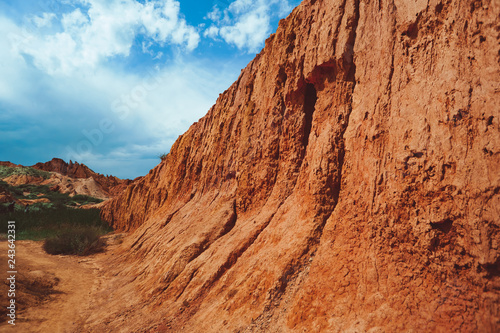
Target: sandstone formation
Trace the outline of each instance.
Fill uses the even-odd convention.
[[[96,174],[96,173],[89,169],[86,165],[75,162],[70,161],[68,165],[64,160],[57,158],[53,158],[52,160],[44,163],[38,163],[32,166],[40,170],[51,172],[56,172],[66,176],[69,176],[73,178],[88,178]]]
[[[4,181],[10,185],[13,186],[17,186],[27,184],[34,184],[38,185],[42,183],[45,179],[41,177],[39,177],[23,174],[14,174],[9,176],[2,179]]]
[[[52,202],[48,199],[46,198],[41,198],[39,199],[21,199],[17,200],[17,203],[25,206],[30,205],[37,203],[48,203]]]
[[[0,166],[14,167],[18,167],[21,165],[17,165],[8,161],[0,161]]]
[[[57,158],[53,158],[52,160],[44,163],[38,163],[32,166],[37,169],[50,172],[54,172],[67,177],[72,178],[90,179],[91,178],[98,184],[107,195],[113,197],[120,193],[125,187],[131,183],[129,179],[123,180],[113,176],[104,176],[93,171],[84,164],[70,161],[68,165],[64,160]]]
[[[105,200],[110,198],[112,195],[109,191],[107,187],[103,186],[99,183],[92,177],[86,178],[73,178],[59,174],[60,173],[52,172],[50,178],[42,182],[41,185],[47,185],[51,186],[50,190],[54,192],[66,193],[72,196],[79,194],[81,195],[85,195]],[[119,187],[125,187],[124,185]]]
[[[103,207],[102,216],[116,229],[131,232],[109,264],[113,271],[99,307],[108,309],[85,322],[94,331],[116,331],[125,326],[135,331],[210,332],[499,332],[500,319],[500,3],[495,0],[422,0],[414,1],[304,0],[266,41],[266,45],[204,117],[179,138],[164,161]]]
[[[69,164],[58,158],[55,158],[50,161],[45,163],[37,163],[31,168],[49,172],[51,176],[47,179],[41,176],[29,174],[32,169],[17,165],[10,162],[0,162],[0,166],[5,166],[13,168],[23,168],[28,169],[27,173],[16,173],[1,179],[12,186],[18,186],[27,184],[36,185],[49,185],[51,191],[63,193],[68,193],[71,197],[78,194],[86,195],[105,200],[117,195],[125,189],[132,181],[128,179],[123,180],[113,176],[104,176],[93,171],[85,165],[70,161]]]

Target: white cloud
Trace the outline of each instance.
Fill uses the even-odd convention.
[[[206,37],[214,39],[222,38],[225,42],[235,45],[238,49],[245,49],[251,52],[257,52],[271,32],[271,20],[282,17],[288,13],[292,8],[288,0],[235,0],[222,12],[216,5],[213,9],[206,17],[215,23],[205,30],[204,35]]]
[[[213,39],[217,39],[217,38],[219,34],[220,29],[219,28],[215,26],[212,26],[207,29],[206,29],[204,33],[204,37],[208,37]]]
[[[83,15],[80,9],[78,8],[72,12],[68,13],[62,15],[62,19],[61,22],[64,29],[64,31],[68,32],[75,35],[79,33],[80,29],[82,29],[82,26],[89,23],[89,19],[87,16]]]
[[[214,6],[212,10],[212,11],[207,14],[207,18],[213,21],[219,21],[221,20],[221,16],[222,14],[220,10],[217,6]]]
[[[234,44],[240,49],[246,48],[250,51],[257,51],[265,39],[269,36],[270,24],[269,22],[270,18],[265,12],[254,11],[243,15],[234,25],[224,26],[219,30],[219,34],[226,42]]]
[[[158,162],[156,155],[168,151],[172,143],[195,121],[205,114],[220,93],[235,80],[250,56],[228,57],[194,60],[195,55],[175,50],[189,51],[196,48],[200,41],[198,30],[202,30],[206,37],[225,41],[246,50],[259,48],[270,31],[270,21],[278,19],[277,13],[288,1],[273,0],[252,2],[237,0],[226,9],[208,15],[214,25],[192,27],[181,14],[178,0],[157,0],[141,2],[134,0],[73,0],[52,13],[46,8],[37,16],[10,18],[0,12],[0,63],[0,145],[7,147],[4,157],[19,163],[27,164],[50,159],[55,156],[68,158],[68,148],[77,153],[78,161],[85,163],[99,171],[129,177],[144,174]],[[150,58],[165,58],[158,45],[174,45],[169,63],[152,62],[159,65],[146,72],[145,65],[131,58],[121,61],[134,51],[144,52]],[[113,132],[94,136],[96,143],[90,142],[85,133],[96,133],[103,119],[112,121]],[[133,73],[120,66],[128,61],[137,66]],[[14,22],[28,22],[25,27]]]
[[[270,4],[270,2],[265,2],[259,1],[255,2],[251,0],[235,0],[229,7],[229,9],[235,14],[243,14],[256,9],[264,9],[265,4]],[[258,6],[251,6],[255,4]]]
[[[85,163],[99,171],[130,177],[144,174],[158,162],[157,155],[169,151],[171,144],[195,121],[205,114],[215,101],[219,93],[228,87],[237,78],[242,62],[225,67],[204,61],[183,60],[181,54],[163,66],[153,67],[141,74],[130,73],[97,63],[92,70],[74,70],[77,63],[66,61],[66,57],[72,57],[79,46],[69,33],[61,33],[43,41],[59,52],[62,58],[53,57],[50,50],[40,51],[32,61],[39,67],[56,68],[60,71],[66,71],[72,75],[52,75],[40,70],[20,55],[8,37],[23,38],[23,30],[10,19],[0,14],[0,30],[7,33],[0,36],[0,60],[0,124],[0,144],[8,148],[3,157],[20,163],[35,163],[56,156]],[[97,135],[94,143],[84,133],[95,133],[103,119],[110,119],[114,128],[111,133],[102,133],[102,139]],[[85,23],[77,13],[65,21],[68,27]],[[15,155],[34,158],[29,162],[23,162],[22,158],[10,157]],[[32,36],[30,44],[38,41]]]
[[[42,16],[35,16],[31,17],[31,20],[36,27],[41,28],[46,27],[50,27],[52,24],[52,20],[56,18],[56,15],[53,13],[43,13]]]
[[[193,50],[199,44],[199,36],[194,27],[188,26],[185,20],[180,18],[180,7],[178,1],[166,1],[161,9],[157,8],[154,3],[149,2],[144,5],[144,8],[141,12],[141,21],[149,35],[153,37],[158,42],[165,42],[170,38],[174,43],[179,44],[185,43],[188,50]]]
[[[179,2],[174,0],[154,1],[142,4],[134,0],[116,0],[112,1],[96,0],[83,0],[82,3],[86,5],[85,9],[78,8],[68,13],[62,13],[60,21],[62,29],[56,33],[48,34],[38,31],[27,31],[18,42],[18,52],[33,58],[34,65],[40,69],[52,75],[57,74],[71,74],[73,70],[93,68],[102,61],[115,56],[128,56],[134,40],[138,34],[143,34],[148,38],[161,45],[168,43],[180,46],[190,52],[198,46],[200,37],[195,27],[188,25],[180,13]],[[33,18],[36,25],[47,25],[57,17],[54,13],[44,13],[43,16]]]

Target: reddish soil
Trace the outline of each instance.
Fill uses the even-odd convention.
[[[42,248],[43,242],[25,241],[16,241],[17,280],[16,300],[18,304],[17,315],[15,327],[7,323],[5,312],[1,312],[0,325],[0,332],[8,332],[73,333],[85,330],[83,323],[87,318],[92,316],[91,309],[96,300],[96,293],[101,289],[104,280],[102,260],[109,256],[109,252],[102,253],[86,257],[57,255],[49,255]],[[2,281],[6,271],[7,255],[7,241],[0,241],[0,260],[2,272]],[[0,287],[2,311],[6,306],[7,298],[7,285],[3,282]],[[109,241],[107,251],[112,250],[121,235],[109,235],[104,237]]]

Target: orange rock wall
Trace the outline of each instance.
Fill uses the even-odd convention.
[[[414,1],[304,0],[266,42],[266,47],[242,72],[238,80],[221,95],[208,114],[176,141],[165,161],[104,206],[102,216],[116,229],[134,232],[124,241],[120,258],[114,264],[120,276],[129,278],[141,301],[124,306],[121,313],[127,313],[126,325],[183,332],[266,331],[327,332],[346,331],[394,332],[407,331],[500,331],[500,267],[499,254],[500,232],[500,67],[499,63],[500,5],[499,1]],[[119,298],[123,286],[117,285],[114,297]]]

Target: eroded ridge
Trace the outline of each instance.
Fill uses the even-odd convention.
[[[112,310],[110,317],[128,313],[124,322],[132,327],[180,332],[295,331],[473,331],[496,332],[499,328],[499,280],[498,271],[500,159],[498,22],[500,8],[494,1],[422,1],[410,4],[400,1],[306,0],[285,19],[263,49],[202,119],[177,140],[166,160],[103,208],[103,216],[117,229],[131,231],[110,267],[116,270],[116,283],[111,294],[119,300],[121,291],[133,289],[137,298],[123,309]],[[99,329],[98,319],[85,324]],[[116,328],[111,320],[106,328]]]

